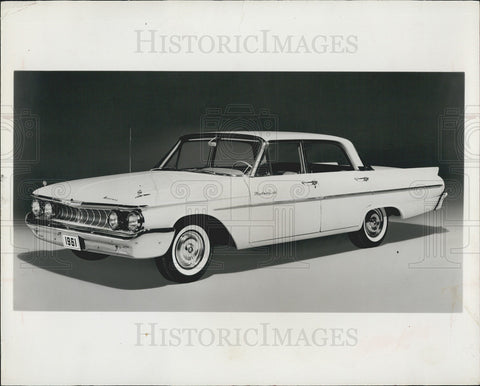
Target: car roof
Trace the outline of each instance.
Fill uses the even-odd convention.
[[[337,141],[342,142],[347,141],[345,138],[329,135],[314,133],[299,132],[277,131],[217,131],[215,132],[207,132],[201,133],[201,136],[218,135],[229,135],[250,136],[259,137],[266,141],[285,140],[324,140]],[[191,137],[187,135],[186,137]]]

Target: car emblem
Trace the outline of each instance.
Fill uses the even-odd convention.
[[[117,199],[106,196],[104,196],[103,199],[115,201],[119,201]]]

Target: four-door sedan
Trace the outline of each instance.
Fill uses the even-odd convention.
[[[215,244],[231,244],[241,249],[349,232],[352,242],[360,248],[378,246],[387,232],[389,216],[410,217],[441,208],[445,196],[444,185],[436,167],[407,169],[370,166],[364,164],[350,141],[337,137],[310,133],[266,132],[215,132],[183,136],[163,159],[149,171],[76,180],[42,187],[33,192],[32,208],[25,221],[36,237],[69,249],[82,258],[92,260],[112,255],[134,258],[156,258],[158,268],[167,279],[178,282],[196,281],[206,270]]]

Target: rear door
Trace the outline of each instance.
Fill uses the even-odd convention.
[[[367,207],[371,204],[371,196],[369,192],[373,190],[371,176],[371,172],[354,170],[353,164],[349,158],[346,151],[340,143],[335,141],[304,141],[303,145],[306,171],[312,181],[317,181],[317,190],[321,200],[321,231],[333,231],[358,226],[361,222]]]

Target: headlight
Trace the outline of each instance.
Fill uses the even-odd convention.
[[[111,211],[108,218],[108,223],[110,227],[114,230],[118,228],[119,226],[119,220],[118,215],[115,211]]]
[[[131,231],[135,231],[139,229],[141,227],[143,220],[142,216],[139,213],[135,212],[130,212],[127,217],[127,225],[129,230]]]
[[[38,200],[34,200],[31,205],[32,213],[33,213],[35,217],[39,217],[42,213],[42,210],[40,202]]]
[[[48,202],[48,203],[45,204],[44,209],[44,213],[47,218],[48,218],[52,217],[54,213],[53,210],[52,204]]]

